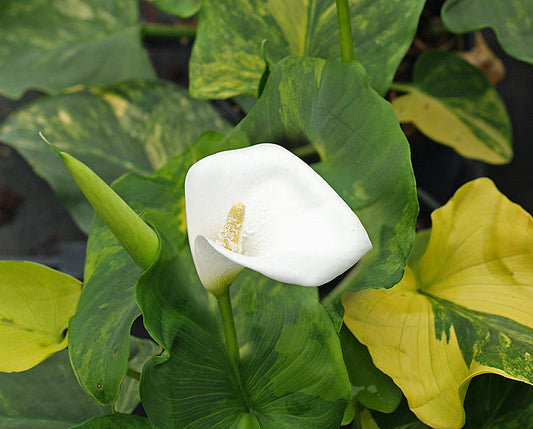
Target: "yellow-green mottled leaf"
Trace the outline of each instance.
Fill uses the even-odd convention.
[[[464,423],[463,401],[470,381],[476,375],[489,372],[533,384],[533,221],[528,213],[505,198],[489,179],[479,179],[462,186],[446,206],[435,211],[432,216],[433,226],[427,249],[419,262],[417,274],[408,266],[401,282],[389,290],[368,290],[346,295],[343,300],[346,312],[345,323],[358,339],[368,347],[376,366],[389,375],[403,391],[409,402],[409,406],[420,420],[435,428],[460,428]]]
[[[79,227],[85,232],[89,231],[94,212],[58,156],[45,145],[39,135],[40,131],[60,149],[75,157],[90,167],[108,184],[127,172],[147,175],[163,165],[171,158],[182,153],[204,132],[210,130],[221,132],[227,131],[230,127],[207,102],[191,99],[186,90],[168,82],[160,81],[133,81],[109,86],[86,88],[56,96],[43,98],[14,112],[0,127],[0,140],[15,148],[53,188]]]
[[[509,54],[523,61],[533,63],[533,2],[529,0],[448,0],[444,5],[441,12],[444,25],[451,31],[457,33],[464,33],[487,27],[493,28],[502,47]]]
[[[315,149],[321,160],[312,166],[337,192],[356,213],[369,235],[373,248],[357,265],[337,288],[323,301],[341,323],[343,310],[340,298],[344,292],[395,285],[400,280],[414,237],[414,229],[418,208],[414,178],[410,160],[409,147],[391,106],[370,87],[364,68],[356,62],[342,62],[290,56],[277,63],[272,69],[262,95],[248,115],[225,138],[222,144],[246,146],[258,142],[273,142],[291,147],[304,145]]]
[[[26,0],[22,2],[17,0],[3,0],[0,5],[0,92],[10,97],[17,98],[30,88],[54,93],[77,84],[97,85],[133,79],[154,78],[155,74],[148,57],[141,44],[137,0]]]
[[[1,261],[0,268],[0,372],[13,372],[24,371],[35,366],[53,354],[67,346],[66,332],[68,321],[75,311],[81,291],[81,283],[72,277],[41,265],[29,262],[17,261]]]
[[[265,69],[265,62],[261,48],[264,40],[264,54],[271,66],[288,55],[315,57],[332,60],[340,59],[338,28],[335,2],[331,0],[231,0],[224,1],[204,0],[200,11],[198,32],[190,63],[191,92],[195,97],[208,98],[225,98],[241,94],[257,96],[259,81]],[[398,66],[413,38],[424,0],[349,0],[356,60],[366,68],[372,85],[381,95],[386,91]]]
[[[482,72],[454,54],[443,51],[429,51],[420,57],[415,66],[412,84],[398,86],[408,93],[393,100],[392,104],[397,114],[399,121],[403,123],[412,122],[425,134],[433,140],[451,147],[463,156],[495,164],[508,163],[512,157],[512,135],[511,124],[503,102],[496,91]]]

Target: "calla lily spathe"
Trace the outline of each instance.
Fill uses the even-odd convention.
[[[372,246],[364,227],[351,209],[327,183],[308,165],[283,147],[273,144],[265,143],[241,149],[226,151],[209,156],[195,163],[187,173],[185,184],[186,218],[190,245],[194,262],[202,284],[215,295],[222,295],[245,266],[277,281],[305,286],[319,286],[333,279],[355,264]]]

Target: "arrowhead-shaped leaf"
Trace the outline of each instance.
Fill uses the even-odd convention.
[[[460,428],[464,423],[463,401],[470,380],[476,375],[489,372],[533,384],[533,314],[531,310],[533,303],[533,220],[528,213],[505,198],[489,179],[478,179],[461,187],[448,204],[432,214],[433,227],[427,248],[421,259],[412,258],[401,282],[389,290],[369,290],[346,295],[343,301],[346,310],[345,323],[361,342],[367,346],[377,367],[393,378],[408,399],[410,407],[420,420],[434,427]]]
[[[265,69],[265,62],[261,46],[265,40],[264,53],[271,66],[288,55],[324,58],[330,60],[340,59],[338,28],[335,2],[328,0],[293,0],[289,1],[271,0],[233,0],[227,1],[207,0],[202,2],[198,31],[190,63],[191,92],[195,97],[208,98],[225,98],[241,94],[257,96],[259,82]],[[413,38],[424,0],[349,0],[355,53],[355,58],[366,68],[373,87],[382,94],[386,91],[398,66]]]
[[[320,175],[331,185],[356,213],[369,234],[373,247],[352,272],[325,302],[334,306],[338,315],[343,314],[340,299],[344,291],[391,286],[401,279],[406,259],[412,243],[418,206],[408,144],[389,103],[384,100],[369,86],[364,69],[356,63],[345,63],[306,58],[288,57],[274,67],[261,97],[251,111],[225,139],[222,145],[243,146],[259,142],[285,143],[290,146],[306,145],[314,148],[320,157],[320,162],[313,165]]]
[[[523,61],[533,63],[533,51],[531,47],[533,43],[533,22],[530,18],[533,14],[533,3],[528,0],[447,0],[442,9],[442,19],[445,26],[451,31],[457,33],[464,33],[487,27],[493,28],[503,49],[509,54]]]
[[[0,266],[0,342],[0,371],[5,372],[25,371],[35,366],[53,354],[67,346],[67,338],[66,331],[69,319],[74,313],[80,296],[82,284],[74,278],[39,264],[20,261],[1,261]]]
[[[0,92],[11,98],[20,98],[26,90],[35,89],[53,93],[78,84],[98,85],[133,79],[154,78],[155,74],[149,59],[141,44],[138,10],[138,2],[134,0],[116,0],[111,2],[104,0],[28,0],[22,2],[15,0],[3,0],[0,5]]]
[[[428,51],[419,57],[414,69],[413,83],[408,85],[401,84],[400,90],[409,92],[391,101],[401,123],[412,122],[425,134],[433,140],[451,147],[463,156],[495,164],[508,163],[512,157],[512,133],[510,120],[507,114],[503,101],[482,72],[458,56],[446,51]]]

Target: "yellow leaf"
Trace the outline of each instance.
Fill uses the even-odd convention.
[[[70,317],[74,314],[81,291],[81,283],[72,277],[35,263],[18,261],[1,261],[0,269],[0,372],[16,372],[30,369],[56,352],[66,347],[67,339],[64,333],[67,328]]]
[[[345,323],[359,340],[368,347],[376,366],[391,377],[404,393],[412,410],[420,420],[434,428],[460,428],[465,422],[463,402],[471,378],[479,374],[489,372],[533,384],[533,367],[531,357],[533,351],[533,221],[528,213],[504,197],[489,179],[478,179],[463,186],[445,206],[435,211],[432,216],[433,227],[427,248],[420,260],[411,260],[400,283],[388,290],[367,290],[346,295],[343,300],[345,311]]]

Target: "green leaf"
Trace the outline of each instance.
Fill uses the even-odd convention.
[[[347,403],[349,386],[337,336],[331,320],[310,289],[280,284],[251,271],[245,271],[231,287],[234,312],[241,357],[241,373],[245,394],[241,395],[225,351],[222,327],[213,297],[209,296],[194,274],[189,254],[175,255],[167,244],[159,261],[138,282],[138,296],[148,331],[166,350],[162,356],[154,358],[145,366],[141,380],[141,397],[147,413],[155,426],[163,428],[186,427],[235,428],[326,428],[339,426]]]
[[[81,385],[98,402],[111,406],[117,401],[121,383],[126,374],[130,352],[130,330],[134,321],[140,314],[135,295],[135,285],[142,272],[102,221],[96,217],[88,241],[84,277],[86,282],[77,311],[69,324],[69,351],[73,367]],[[145,179],[132,174],[124,176],[112,186],[131,206],[143,212],[143,217],[153,224],[159,224],[164,219],[177,226],[172,230],[175,234],[172,239],[177,247],[187,246],[183,185],[186,171],[195,161],[215,150],[222,136],[215,133],[206,133],[197,143],[174,162],[162,168],[151,177]]]
[[[340,332],[342,350],[344,359],[352,387],[352,399],[355,399],[368,408],[386,413],[391,413],[397,408],[403,396],[402,392],[394,383],[391,378],[376,368],[366,347],[361,344],[344,325]]]
[[[493,28],[502,47],[507,53],[523,61],[533,63],[533,26],[531,18],[533,14],[533,3],[529,0],[507,0],[503,2],[499,0],[448,0],[444,5],[441,12],[443,23],[450,31],[457,33],[464,33],[487,27]]]
[[[511,380],[492,374],[485,374],[472,380],[465,402],[465,407],[467,414],[465,429],[476,429],[480,428],[495,429],[519,429],[528,427],[533,421],[533,386]]]
[[[145,176],[165,164],[169,159],[183,152],[207,129],[222,132],[229,130],[229,126],[208,103],[190,98],[186,90],[165,81],[136,81],[102,87],[91,87],[52,97],[43,98],[14,112],[0,127],[0,140],[15,148],[53,188],[80,228],[88,233],[94,212],[63,164],[60,158],[44,144],[38,134],[40,132],[57,147],[88,165],[108,184],[129,171]]]
[[[199,27],[190,63],[191,95],[202,98],[226,98],[240,94],[257,96],[260,79],[265,69],[261,46],[265,39],[264,53],[271,66],[288,55],[316,57],[332,60],[340,59],[340,52],[335,2],[328,0],[293,0],[289,2],[281,0],[233,0],[229,1],[205,0],[199,15]],[[400,62],[412,41],[424,0],[350,0],[350,7],[355,57],[367,70],[372,86],[381,94],[385,93]]]
[[[71,429],[111,429],[109,428],[118,429],[151,429],[152,426],[147,418],[134,415],[122,414],[107,414],[109,415],[95,417],[88,421],[80,425],[74,427]]]
[[[0,93],[12,98],[19,98],[28,90],[33,89],[54,92],[79,84],[97,85],[132,79],[155,78],[155,73],[141,43],[137,0],[116,0],[111,2],[104,0],[29,0],[22,2],[15,0],[3,0],[0,5]]]
[[[508,163],[512,157],[512,135],[511,124],[502,99],[481,71],[456,55],[445,51],[428,51],[419,57],[414,67],[413,83],[409,85],[398,85],[399,90],[409,92],[393,100],[392,104],[401,123],[412,122],[425,134],[433,140],[451,147],[463,156],[495,164]]]
[[[130,332],[133,321],[141,314],[135,300],[135,284],[142,271],[133,261],[110,231],[96,218],[88,242],[84,277],[85,284],[76,313],[69,322],[69,353],[75,373],[82,387],[98,402],[112,407],[119,395],[120,385],[126,374],[130,349]]]
[[[35,367],[25,372],[9,374],[0,373],[0,429],[66,429],[91,417],[108,413],[109,409],[99,405],[89,398],[79,385],[72,371],[68,357],[67,351],[61,351]]]
[[[343,292],[391,286],[400,280],[413,239],[418,206],[408,144],[389,103],[382,99],[369,85],[363,68],[356,63],[329,62],[317,59],[290,57],[275,65],[261,97],[251,111],[223,141],[222,145],[244,146],[257,142],[272,142],[289,146],[312,145],[322,160],[313,166],[359,216],[371,239],[373,248],[324,303],[333,306],[336,316],[342,316],[341,296]]]
[[[74,278],[39,264],[20,261],[0,261],[0,268],[0,345],[0,372],[15,372],[28,370],[68,345],[66,332],[68,321],[75,311],[81,291],[82,284]]]
[[[477,179],[460,188],[450,202],[432,214],[433,227],[427,248],[414,272],[409,266],[401,282],[389,290],[369,290],[346,295],[343,300],[346,311],[345,323],[358,339],[367,346],[376,366],[391,377],[407,397],[410,407],[420,420],[434,427],[459,428],[464,424],[463,402],[470,380],[478,374],[492,373],[533,384],[531,357],[533,353],[533,317],[531,311],[533,303],[533,251],[530,244],[533,239],[533,220],[529,214],[503,196],[489,179]]]
[[[164,11],[181,17],[186,18],[190,17],[196,14],[200,8],[200,0],[148,0],[160,9]]]

